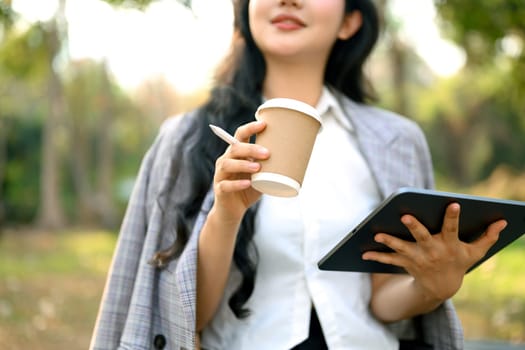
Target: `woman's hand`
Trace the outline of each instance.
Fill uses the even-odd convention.
[[[238,128],[235,133],[235,138],[241,142],[229,146],[223,155],[217,159],[216,164],[214,178],[214,184],[215,200],[213,209],[215,213],[220,215],[222,219],[232,222],[239,222],[248,208],[260,198],[261,193],[251,187],[250,175],[260,170],[260,165],[257,161],[269,158],[269,151],[264,147],[248,142],[251,136],[262,131],[266,127],[266,123],[262,121],[257,121],[248,123]]]
[[[240,223],[245,212],[262,194],[251,187],[250,175],[260,170],[260,164],[256,161],[269,158],[269,151],[260,146],[248,143],[251,136],[262,131],[267,125],[263,122],[250,122],[238,128],[235,133],[235,138],[240,141],[228,147],[224,154],[217,158],[213,182],[215,198],[214,204],[204,224],[199,237],[199,244],[197,264],[197,288],[196,329],[200,332],[212,318],[223,296],[233,257],[236,238]]]
[[[489,225],[484,233],[476,240],[470,243],[466,243],[460,240],[458,231],[460,215],[460,207],[458,203],[452,203],[447,207],[442,226],[441,232],[433,235],[414,217],[410,215],[404,215],[401,219],[402,223],[407,227],[416,241],[409,242],[381,232],[374,237],[376,241],[384,244],[394,250],[394,253],[368,252],[363,255],[363,259],[372,260],[402,267],[414,278],[413,285],[429,302],[441,302],[453,296],[460,288],[465,274],[469,268],[484,256],[490,248],[498,239],[500,233],[507,224],[505,220],[499,220]]]

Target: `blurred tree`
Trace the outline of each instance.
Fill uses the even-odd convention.
[[[438,81],[431,90],[413,91],[416,114],[426,131],[433,153],[436,169],[441,178],[446,177],[460,185],[465,186],[489,176],[493,169],[504,163],[519,169],[525,162],[525,156],[522,151],[523,145],[523,128],[517,124],[520,120],[511,106],[505,103],[500,96],[506,72],[495,66],[490,69],[485,69],[483,75],[468,69],[451,78]]]
[[[64,15],[65,0],[62,0],[54,18],[45,23],[38,22],[26,27],[17,25],[17,18],[9,3],[2,2],[0,9],[0,28],[12,28],[16,30],[0,30],[2,37],[0,46],[0,151],[0,225],[4,217],[1,210],[6,208],[9,222],[25,222],[36,217],[35,223],[50,227],[59,227],[70,217],[75,222],[115,227],[129,195],[129,184],[136,174],[136,168],[160,121],[142,117],[152,111],[140,110],[113,81],[104,64],[88,60],[77,62],[69,61],[67,51],[67,25]],[[174,107],[161,103],[162,109]],[[41,181],[36,181],[41,173]]]
[[[66,108],[64,101],[62,84],[59,72],[64,55],[64,45],[67,28],[65,17],[65,0],[60,0],[55,17],[46,23],[36,23],[27,31],[21,34],[17,32],[12,39],[4,40],[0,59],[4,72],[22,79],[40,79],[44,77],[47,87],[43,90],[47,92],[48,112],[44,120],[44,126],[42,135],[39,208],[37,222],[40,226],[54,228],[63,226],[65,222],[65,215],[60,199],[60,182],[61,158],[60,154],[61,126],[65,117]],[[13,13],[9,3],[3,5],[2,13]]]
[[[467,55],[468,66],[475,69],[480,69],[480,75],[484,66],[493,64],[508,67],[508,74],[504,94],[510,104],[519,108],[521,117],[525,120],[525,103],[523,99],[525,92],[525,36],[525,2],[521,0],[481,0],[477,1],[451,0],[435,0],[436,6],[442,19],[441,26],[446,34],[464,48]]]
[[[525,24],[525,3],[521,0],[481,0],[477,1],[449,0],[434,0],[441,19],[440,23],[444,33],[450,37],[464,49],[467,56],[467,63],[460,75],[446,83],[441,85],[439,93],[435,94],[434,125],[435,131],[441,130],[441,135],[451,135],[451,141],[441,142],[436,149],[443,151],[441,160],[448,159],[447,166],[442,168],[451,171],[451,175],[463,185],[478,181],[488,176],[499,164],[506,164],[520,170],[525,170],[525,101],[522,97],[525,93]]]
[[[124,95],[110,77],[105,63],[86,59],[79,61],[71,62],[65,80],[65,89],[69,115],[68,124],[70,151],[67,156],[71,171],[71,180],[75,197],[75,221],[81,224],[101,224],[105,227],[115,228],[118,213],[115,207],[114,188],[116,183],[115,174],[119,168],[120,162],[119,158],[125,158],[116,147],[119,142],[126,143],[133,149],[133,153],[140,154],[137,148],[143,149],[144,145],[130,142],[130,134],[136,139],[142,140],[150,138],[152,132],[147,132],[151,127],[143,120],[136,118],[137,112],[133,110],[130,101]],[[122,130],[125,124],[129,133],[126,138],[119,139],[118,135]],[[119,151],[119,157],[114,156]]]
[[[60,199],[60,180],[61,158],[59,153],[60,127],[65,120],[66,108],[62,83],[59,72],[60,66],[60,59],[63,59],[64,48],[67,32],[67,24],[65,16],[65,10],[66,0],[59,0],[59,5],[55,17],[47,23],[44,39],[44,44],[48,52],[47,63],[48,82],[49,112],[45,120],[42,138],[41,184],[40,188],[39,209],[37,224],[42,227],[51,228],[59,228],[65,224],[65,214]]]
[[[65,85],[69,117],[68,118],[69,142],[72,151],[68,155],[76,203],[75,207],[76,215],[76,221],[82,224],[88,224],[101,221],[108,224],[114,221],[115,212],[111,195],[114,151],[113,143],[111,139],[114,114],[113,107],[114,101],[111,82],[104,64],[100,64],[89,60],[71,62]]]
[[[36,180],[40,170],[40,156],[42,125],[42,118],[25,118],[18,115],[7,114],[5,119],[8,130],[6,141],[6,158],[7,164],[3,181],[4,190],[2,199],[4,203],[5,223],[29,223],[33,221],[37,210],[37,204],[35,201],[39,194],[39,184]]]
[[[4,119],[0,107],[0,229],[4,221],[5,213],[4,192],[3,185],[6,174],[7,144],[7,124]],[[11,0],[6,0],[0,3],[0,40],[3,40],[11,26],[13,22],[14,14],[11,7]],[[0,91],[0,98],[5,95],[4,88],[5,90],[5,84]]]
[[[8,176],[8,142],[9,136],[8,131],[12,128],[8,117],[15,112],[15,105],[28,106],[27,101],[31,100],[25,92],[29,91],[34,85],[20,83],[20,79],[25,79],[31,77],[32,82],[42,81],[45,66],[41,63],[47,54],[41,45],[43,34],[42,27],[37,24],[21,34],[17,33],[13,30],[17,16],[12,10],[10,0],[0,4],[0,25],[2,40],[0,44],[0,76],[2,76],[2,83],[0,87],[0,226],[6,218],[4,210],[7,210],[7,196],[5,184]],[[34,57],[38,59],[36,64],[31,63]]]
[[[10,0],[3,0],[0,4],[0,26],[2,30],[3,31],[10,27],[13,23],[15,15],[14,11],[12,9],[12,1]]]
[[[374,0],[377,6],[382,28],[381,36],[368,64],[368,71],[380,105],[388,109],[409,117],[414,116],[413,103],[413,92],[422,89],[427,89],[436,80],[436,76],[425,62],[417,53],[411,43],[406,40],[406,35],[403,35],[404,18],[400,18],[393,10],[393,0]]]
[[[388,66],[390,82],[388,88],[391,92],[392,99],[389,108],[403,115],[408,115],[408,87],[410,79],[409,72],[409,64],[410,56],[414,56],[412,48],[404,43],[399,36],[400,24],[399,20],[394,17],[389,8],[391,0],[377,0],[376,3],[381,20],[384,32],[381,44],[385,46],[384,54],[386,59],[382,63]]]
[[[155,77],[144,81],[136,90],[133,95],[143,113],[150,116],[158,126],[168,117],[174,116],[194,108],[204,102],[208,96],[208,91],[204,89],[185,95],[181,93],[168,81],[162,77]]]
[[[505,46],[510,45],[516,46],[512,55],[519,60],[523,59],[523,46],[525,38],[525,3],[521,0],[434,0],[440,16],[442,20],[441,24],[444,32],[465,49],[470,64],[483,64],[508,50]],[[512,45],[508,40],[513,41]]]

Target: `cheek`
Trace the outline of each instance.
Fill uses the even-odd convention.
[[[313,4],[317,4],[316,8],[312,9],[312,12],[317,14],[318,20],[331,32],[337,32],[341,25],[345,16],[345,1],[339,0],[322,0],[324,1],[313,2]]]
[[[252,36],[254,40],[259,47],[260,43],[260,39],[265,36],[263,32],[264,30],[263,24],[264,20],[266,11],[265,6],[265,0],[251,0],[249,3],[248,12],[249,24],[249,28]]]

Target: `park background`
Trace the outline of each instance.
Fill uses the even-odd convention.
[[[185,112],[205,100],[213,77],[213,69],[228,50],[232,19],[230,0],[0,0],[0,349],[87,349],[120,222],[141,160],[165,118]],[[376,0],[384,25],[379,44],[367,69],[378,96],[377,104],[413,118],[422,126],[428,138],[435,167],[437,189],[525,201],[525,1],[516,0]],[[454,298],[468,340],[525,347],[525,237],[519,240],[466,276],[461,292]]]

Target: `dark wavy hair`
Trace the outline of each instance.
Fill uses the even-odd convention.
[[[192,126],[182,138],[182,144],[177,145],[171,164],[173,174],[171,183],[172,187],[180,172],[184,172],[188,181],[185,185],[184,197],[178,198],[170,198],[171,230],[175,236],[175,243],[170,247],[157,253],[152,260],[155,265],[162,267],[180,254],[190,235],[196,218],[206,194],[211,189],[216,159],[226,150],[226,144],[210,133],[208,123],[219,125],[233,134],[239,126],[254,120],[254,113],[261,101],[262,85],[265,77],[266,65],[262,54],[256,45],[250,31],[248,12],[249,0],[234,0],[235,13],[234,34],[231,53],[226,59],[218,73],[216,86],[212,89],[209,100],[193,115]],[[331,86],[355,101],[363,103],[372,98],[370,88],[363,72],[363,66],[377,40],[379,33],[379,21],[377,12],[372,0],[346,0],[345,12],[360,11],[364,20],[361,27],[349,40],[337,40],[332,49],[325,72],[325,84]],[[257,205],[247,211],[243,219],[237,238],[233,259],[242,276],[242,281],[229,300],[229,305],[236,316],[240,318],[248,316],[249,312],[244,305],[253,292],[257,262],[257,253],[252,240],[254,233],[254,221]],[[173,188],[169,188],[163,192],[168,196],[173,192]]]

